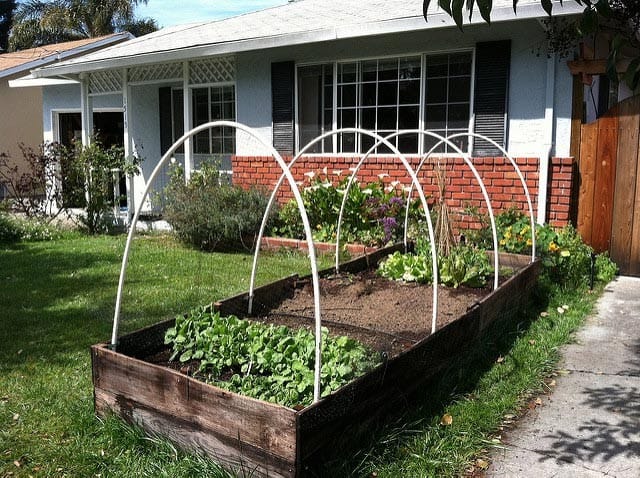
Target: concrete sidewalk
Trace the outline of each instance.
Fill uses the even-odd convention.
[[[497,478],[593,477],[640,478],[640,278],[620,277],[607,286],[597,305],[596,313],[588,319],[586,325],[577,333],[576,342],[563,348],[560,369],[568,371],[556,379],[557,384],[553,393],[543,398],[543,404],[530,412],[512,429],[503,438],[506,449],[493,452],[492,463],[485,476]]]

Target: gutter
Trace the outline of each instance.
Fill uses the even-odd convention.
[[[556,54],[552,54],[547,60],[546,94],[545,100],[544,140],[540,150],[540,160],[538,190],[537,209],[537,223],[542,224],[546,223],[547,215],[549,171],[551,160],[551,155],[553,148],[554,116],[555,71],[556,59]]]

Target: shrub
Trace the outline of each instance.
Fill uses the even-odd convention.
[[[18,242],[21,238],[21,233],[20,226],[16,220],[6,213],[0,212],[0,243],[6,244]]]
[[[201,170],[194,173],[188,184],[184,180],[184,173],[181,167],[176,167],[172,170],[169,184],[165,191],[166,203],[163,214],[180,240],[203,250],[249,248],[259,230],[269,198],[256,189],[245,190],[239,187],[227,184],[221,184],[217,167],[211,163],[206,163],[201,166]]]
[[[60,186],[65,180],[60,171],[57,164],[69,157],[69,151],[59,143],[43,143],[36,150],[19,143],[19,146],[24,160],[19,163],[4,153],[0,153],[0,182],[4,183],[11,200],[13,209],[31,219],[35,219],[44,223],[49,223],[65,211],[62,199],[62,190]]]
[[[557,230],[547,224],[541,225],[536,224],[536,255],[541,258],[543,267],[543,279],[564,287],[579,287],[588,283],[590,279],[593,249],[585,244],[575,228],[571,224]],[[526,254],[531,252],[531,233],[530,220],[528,216],[516,210],[512,209],[495,216],[500,250],[511,253]],[[611,280],[618,269],[606,253],[594,256],[595,264],[594,279],[606,281]],[[477,233],[468,235],[479,244],[487,248],[492,247],[491,231],[484,220],[485,226]]]
[[[113,171],[117,170],[126,175],[138,174],[140,159],[136,157],[126,158],[122,147],[116,146],[105,148],[95,137],[90,145],[84,146],[77,144],[72,164],[76,164],[74,169],[80,171],[84,181],[86,195],[85,210],[79,219],[84,229],[91,234],[109,231],[113,226],[113,218],[111,212],[114,205],[120,201],[120,197],[113,197]]]

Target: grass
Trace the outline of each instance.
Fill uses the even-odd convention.
[[[87,237],[70,235],[58,240],[0,248],[0,401],[0,476],[148,477],[225,477],[230,476],[209,460],[177,451],[170,443],[158,438],[150,438],[115,419],[97,420],[93,413],[89,345],[109,339],[124,238],[111,236]],[[552,291],[541,295],[537,307],[523,312],[517,325],[494,342],[484,344],[451,369],[419,401],[419,406],[410,414],[401,416],[358,445],[359,451],[324,463],[316,470],[320,476],[426,477],[458,476],[495,446],[500,446],[498,434],[505,417],[518,412],[532,394],[544,391],[544,379],[552,372],[558,358],[558,347],[570,340],[571,335],[591,309],[598,294]],[[147,236],[136,239],[130,262],[124,296],[121,333],[127,332],[247,288],[252,256],[244,254],[206,254],[186,249],[164,236]],[[258,281],[264,282],[309,269],[304,257],[278,253],[261,256]],[[440,424],[445,413],[453,419],[450,425]],[[568,309],[560,314],[557,307],[568,304]],[[549,310],[548,317],[539,316],[542,310]]]

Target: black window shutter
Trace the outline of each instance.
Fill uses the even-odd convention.
[[[295,70],[294,61],[272,63],[271,68],[272,108],[273,136],[273,145],[276,150],[282,154],[293,154],[294,148],[294,92]]]
[[[171,91],[171,87],[161,87],[159,90],[159,110],[160,132],[160,137],[161,153],[163,156],[173,143],[172,126]]]
[[[506,143],[507,121],[506,115],[508,106],[508,93],[511,47],[511,40],[476,43],[474,103],[474,132],[488,137],[504,147]],[[503,154],[489,142],[475,138],[473,155],[478,156],[493,156]]]

